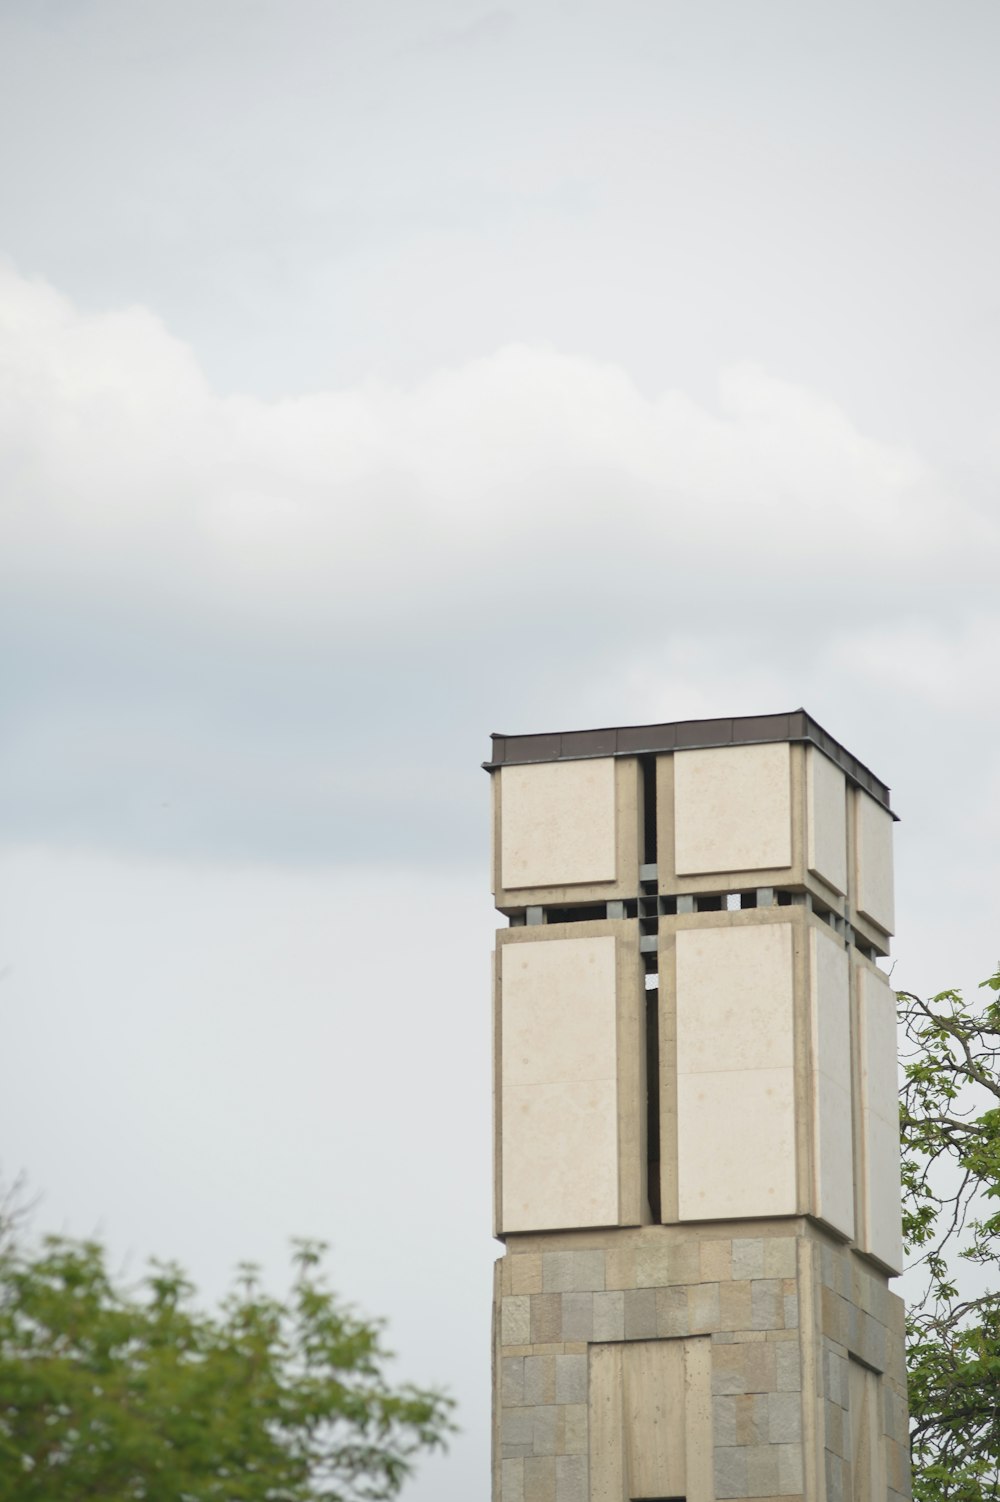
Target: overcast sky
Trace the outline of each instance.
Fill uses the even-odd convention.
[[[135,1272],[149,1253],[178,1256],[213,1294],[240,1258],[257,1258],[276,1282],[291,1234],[327,1236],[337,1285],[367,1311],[388,1316],[401,1374],[451,1385],[465,1433],[407,1489],[406,1502],[466,1502],[487,1492],[490,1280],[489,1025],[488,734],[806,708],[895,790],[899,904],[895,983],[925,991],[979,981],[1000,956],[999,606],[1000,208],[997,197],[999,8],[991,1],[804,4],[799,0],[543,0],[500,6],[445,0],[0,0],[0,705],[0,1162],[44,1194],[40,1222],[80,1234],[99,1230]]]

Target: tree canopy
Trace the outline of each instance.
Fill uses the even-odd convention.
[[[926,1273],[925,1295],[908,1309],[907,1352],[914,1490],[918,1502],[976,1502],[1000,1498],[1000,1292],[995,1291],[1000,1246],[1000,969],[981,985],[988,995],[971,1001],[952,989],[926,1000],[899,992],[899,1014],[905,1039],[901,1121],[904,1204],[904,1239]]]
[[[255,1269],[245,1265],[229,1294],[213,1312],[196,1308],[193,1286],[176,1265],[156,1263],[136,1287],[125,1287],[111,1275],[102,1245],[53,1236],[30,1248],[8,1215],[0,1229],[0,1502],[66,1502],[70,1498],[102,1498],[120,1502],[377,1502],[396,1496],[418,1453],[441,1447],[451,1427],[452,1401],[440,1392],[387,1383],[380,1322],[366,1320],[341,1303],[326,1284],[321,1243],[295,1243],[291,1289],[282,1301],[262,1291]]]
[[[198,1309],[192,1284],[176,1264],[158,1263],[131,1288],[112,1275],[101,1244],[53,1236],[29,1244],[9,1206],[0,1210],[0,1502],[63,1502],[70,1497],[100,1497],[112,1502],[386,1502],[397,1495],[417,1455],[442,1446],[451,1427],[452,1400],[438,1391],[387,1383],[381,1322],[364,1319],[338,1299],[326,1282],[321,1243],[295,1243],[292,1284],[284,1300],[267,1295],[249,1264],[215,1311]],[[950,989],[926,1000],[899,992],[904,1078],[900,1108],[905,1242],[926,1274],[924,1295],[909,1307],[906,1341],[916,1502],[1000,1502],[1000,1294],[995,1285],[1000,1252],[1000,969],[984,983],[985,1001]]]

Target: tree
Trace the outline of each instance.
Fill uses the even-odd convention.
[[[988,993],[985,1003],[968,1002],[958,991],[944,991],[926,1002],[907,992],[899,993],[899,1015],[906,1041],[900,1115],[904,1198],[904,1240],[928,1275],[924,1296],[908,1311],[907,1352],[914,1490],[918,1502],[976,1502],[1000,1497],[1000,1293],[983,1284],[986,1276],[995,1279],[1000,1249],[1000,969],[981,985]]]
[[[124,1502],[356,1502],[396,1497],[416,1453],[442,1446],[451,1425],[452,1401],[439,1392],[386,1384],[380,1323],[365,1320],[341,1303],[324,1282],[321,1243],[295,1243],[292,1289],[283,1301],[264,1294],[252,1266],[244,1266],[232,1291],[212,1313],[195,1308],[193,1288],[178,1266],[155,1263],[136,1289],[121,1286],[109,1273],[106,1253],[98,1243],[50,1236],[30,1251],[8,1213],[0,1237],[0,1502],[56,1502],[95,1497]]]

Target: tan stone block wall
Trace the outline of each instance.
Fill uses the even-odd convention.
[[[629,1445],[650,1448],[667,1467],[677,1464],[677,1439],[644,1418],[639,1400],[595,1421],[593,1372],[587,1353],[636,1349],[635,1360],[618,1358],[625,1393],[628,1370],[650,1370],[649,1383],[669,1384],[692,1343],[705,1351],[702,1378],[690,1378],[685,1404],[704,1402],[711,1441],[685,1438],[686,1486],[661,1493],[699,1499],[799,1497],[851,1502],[851,1364],[873,1373],[879,1395],[878,1457],[887,1502],[908,1497],[906,1405],[901,1306],[880,1270],[803,1219],[726,1226],[719,1235],[694,1235],[688,1227],[652,1227],[551,1237],[513,1238],[498,1271],[496,1499],[500,1502],[551,1495],[555,1502],[628,1502],[628,1489]],[[601,1464],[598,1491],[590,1491],[595,1422],[617,1439],[624,1458],[620,1493],[608,1489],[614,1465]]]
[[[910,1486],[903,1306],[901,1299],[891,1292],[883,1275],[849,1249],[817,1244],[813,1249],[819,1290],[820,1397],[822,1401],[825,1473],[828,1502],[852,1502],[851,1467],[860,1415],[852,1410],[852,1394],[856,1401],[862,1386],[851,1378],[860,1369],[868,1373],[877,1393],[874,1404],[879,1452],[874,1461],[888,1502],[899,1502],[910,1496]]]

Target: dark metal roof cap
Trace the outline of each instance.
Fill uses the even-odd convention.
[[[783,742],[805,742],[813,745],[843,770],[849,781],[866,791],[891,813],[889,787],[821,727],[803,708],[790,713],[683,721],[637,726],[526,735],[492,734],[492,759],[482,764],[490,772],[507,765],[612,756],[629,756],[694,749]]]

